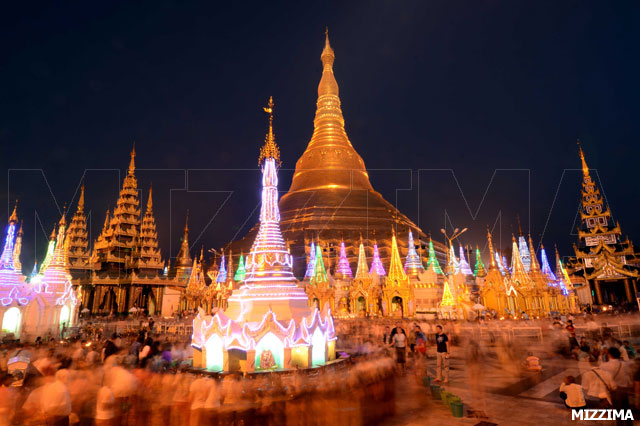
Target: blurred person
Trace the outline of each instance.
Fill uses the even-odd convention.
[[[391,330],[389,326],[385,326],[384,329],[382,341],[383,341],[383,344],[391,344],[391,340],[392,336],[391,334]]]
[[[209,382],[202,376],[200,376],[191,382],[189,390],[190,410],[191,410],[190,417],[190,426],[197,426],[204,422],[205,403],[209,394]]]
[[[66,385],[68,374],[68,370],[62,369],[56,372],[53,381],[43,386],[40,403],[42,408],[46,426],[69,426],[69,417],[71,413],[71,401],[68,389]]]
[[[466,369],[469,385],[471,389],[471,397],[473,402],[473,406],[478,408],[475,416],[481,418],[486,418],[487,408],[484,387],[484,379],[485,381],[484,371],[486,367],[486,359],[485,355],[476,339],[470,339],[467,350]]]
[[[559,389],[561,398],[562,398],[566,407],[572,409],[582,409],[586,408],[586,402],[585,400],[582,386],[581,386],[575,382],[575,377],[571,376],[566,376],[561,384]]]
[[[443,369],[444,371],[444,379],[443,383],[448,383],[449,379],[449,356],[450,358],[449,341],[448,336],[443,331],[443,327],[440,325],[436,325],[436,334],[435,338],[436,342],[436,355],[437,359],[436,370],[436,377],[435,381],[438,382],[442,380],[443,376]]]
[[[622,409],[624,410],[629,409],[629,396],[633,394],[633,375],[629,368],[629,364],[621,360],[621,354],[618,348],[612,347],[608,349],[609,360],[600,364],[600,369],[609,373],[613,382],[614,386],[609,389],[610,397],[610,402],[613,408],[618,410]],[[617,419],[617,424],[628,424],[625,422]]]
[[[630,360],[634,360],[636,357],[636,353],[634,347],[632,346],[628,340],[624,340],[622,343],[627,353]]]
[[[111,356],[117,353],[118,349],[114,341],[117,337],[117,333],[113,333],[112,338],[106,340],[103,348],[102,355],[102,359],[103,363]]]
[[[95,426],[115,426],[115,420],[116,416],[115,409],[115,398],[111,388],[107,385],[103,385],[99,390],[96,397]]]
[[[567,330],[568,334],[569,344],[570,350],[573,350],[574,348],[579,346],[576,338],[576,334],[575,327],[572,320],[570,319],[569,319],[565,328]]]
[[[204,418],[203,426],[208,426],[206,425],[214,426],[218,425],[220,405],[220,389],[218,384],[215,380],[208,378],[208,394],[204,404],[203,418]]]
[[[611,393],[616,387],[612,377],[608,372],[597,367],[582,375],[582,388],[587,391],[587,396],[597,399],[599,408],[608,408],[612,407],[612,395]]]
[[[407,337],[403,330],[402,330],[400,326],[396,326],[396,332],[393,338],[392,343],[395,349],[396,355],[396,361],[400,367],[403,373],[404,372],[406,360],[406,355]]]

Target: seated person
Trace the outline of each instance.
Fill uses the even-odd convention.
[[[525,369],[529,371],[534,371],[538,372],[542,370],[542,367],[539,362],[540,360],[538,357],[534,356],[532,352],[529,352],[528,356],[525,360],[524,365]]]
[[[564,403],[567,408],[577,409],[586,408],[586,402],[585,400],[582,386],[575,383],[575,377],[571,376],[567,376],[561,384],[559,389],[561,398],[564,400]]]

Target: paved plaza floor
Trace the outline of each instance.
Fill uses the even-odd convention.
[[[472,392],[469,378],[466,371],[464,360],[456,356],[451,361],[450,380],[448,384],[441,384],[448,391],[461,398],[466,407],[463,418],[455,418],[449,409],[439,400],[432,398],[429,388],[423,386],[421,378],[416,376],[416,372],[410,369],[397,381],[396,404],[396,415],[384,421],[383,425],[477,425],[482,422],[504,426],[588,425],[594,421],[571,421],[571,411],[565,408],[559,396],[558,388],[564,377],[572,374],[579,380],[580,375],[577,365],[577,361],[556,357],[542,361],[543,369],[542,373],[510,373],[494,358],[490,355],[482,367],[484,391],[478,394]],[[435,363],[434,354],[430,354],[428,365],[429,376],[435,377]],[[487,418],[478,417],[472,413],[479,410],[483,411]],[[597,421],[598,425],[616,424],[612,421]]]

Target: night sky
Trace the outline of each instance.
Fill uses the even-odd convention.
[[[470,227],[461,242],[484,247],[487,224],[495,228],[505,249],[521,215],[523,230],[549,247],[556,243],[564,256],[573,254],[581,175],[576,139],[581,138],[588,162],[625,234],[639,244],[637,161],[639,157],[640,5],[636,2],[571,1],[420,1],[327,2],[173,2],[169,1],[9,3],[0,12],[0,130],[3,204],[10,210],[17,197],[25,231],[23,263],[30,270],[35,255],[42,261],[48,237],[66,202],[74,212],[82,177],[86,183],[86,202],[93,241],[103,225],[106,209],[114,206],[135,140],[139,183],[144,202],[153,181],[154,207],[164,259],[177,254],[186,209],[190,210],[192,250],[220,246],[243,235],[256,222],[260,180],[257,159],[268,123],[262,108],[271,94],[276,102],[275,132],[284,160],[279,189],[287,191],[295,163],[311,137],[326,25],[336,54],[335,68],[348,135],[369,169],[373,186],[435,238],[442,227]]]

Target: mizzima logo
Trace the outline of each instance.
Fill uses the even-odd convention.
[[[630,409],[622,409],[618,410],[612,409],[572,409],[572,420],[600,420],[605,421],[618,420],[634,420],[633,414]]]

